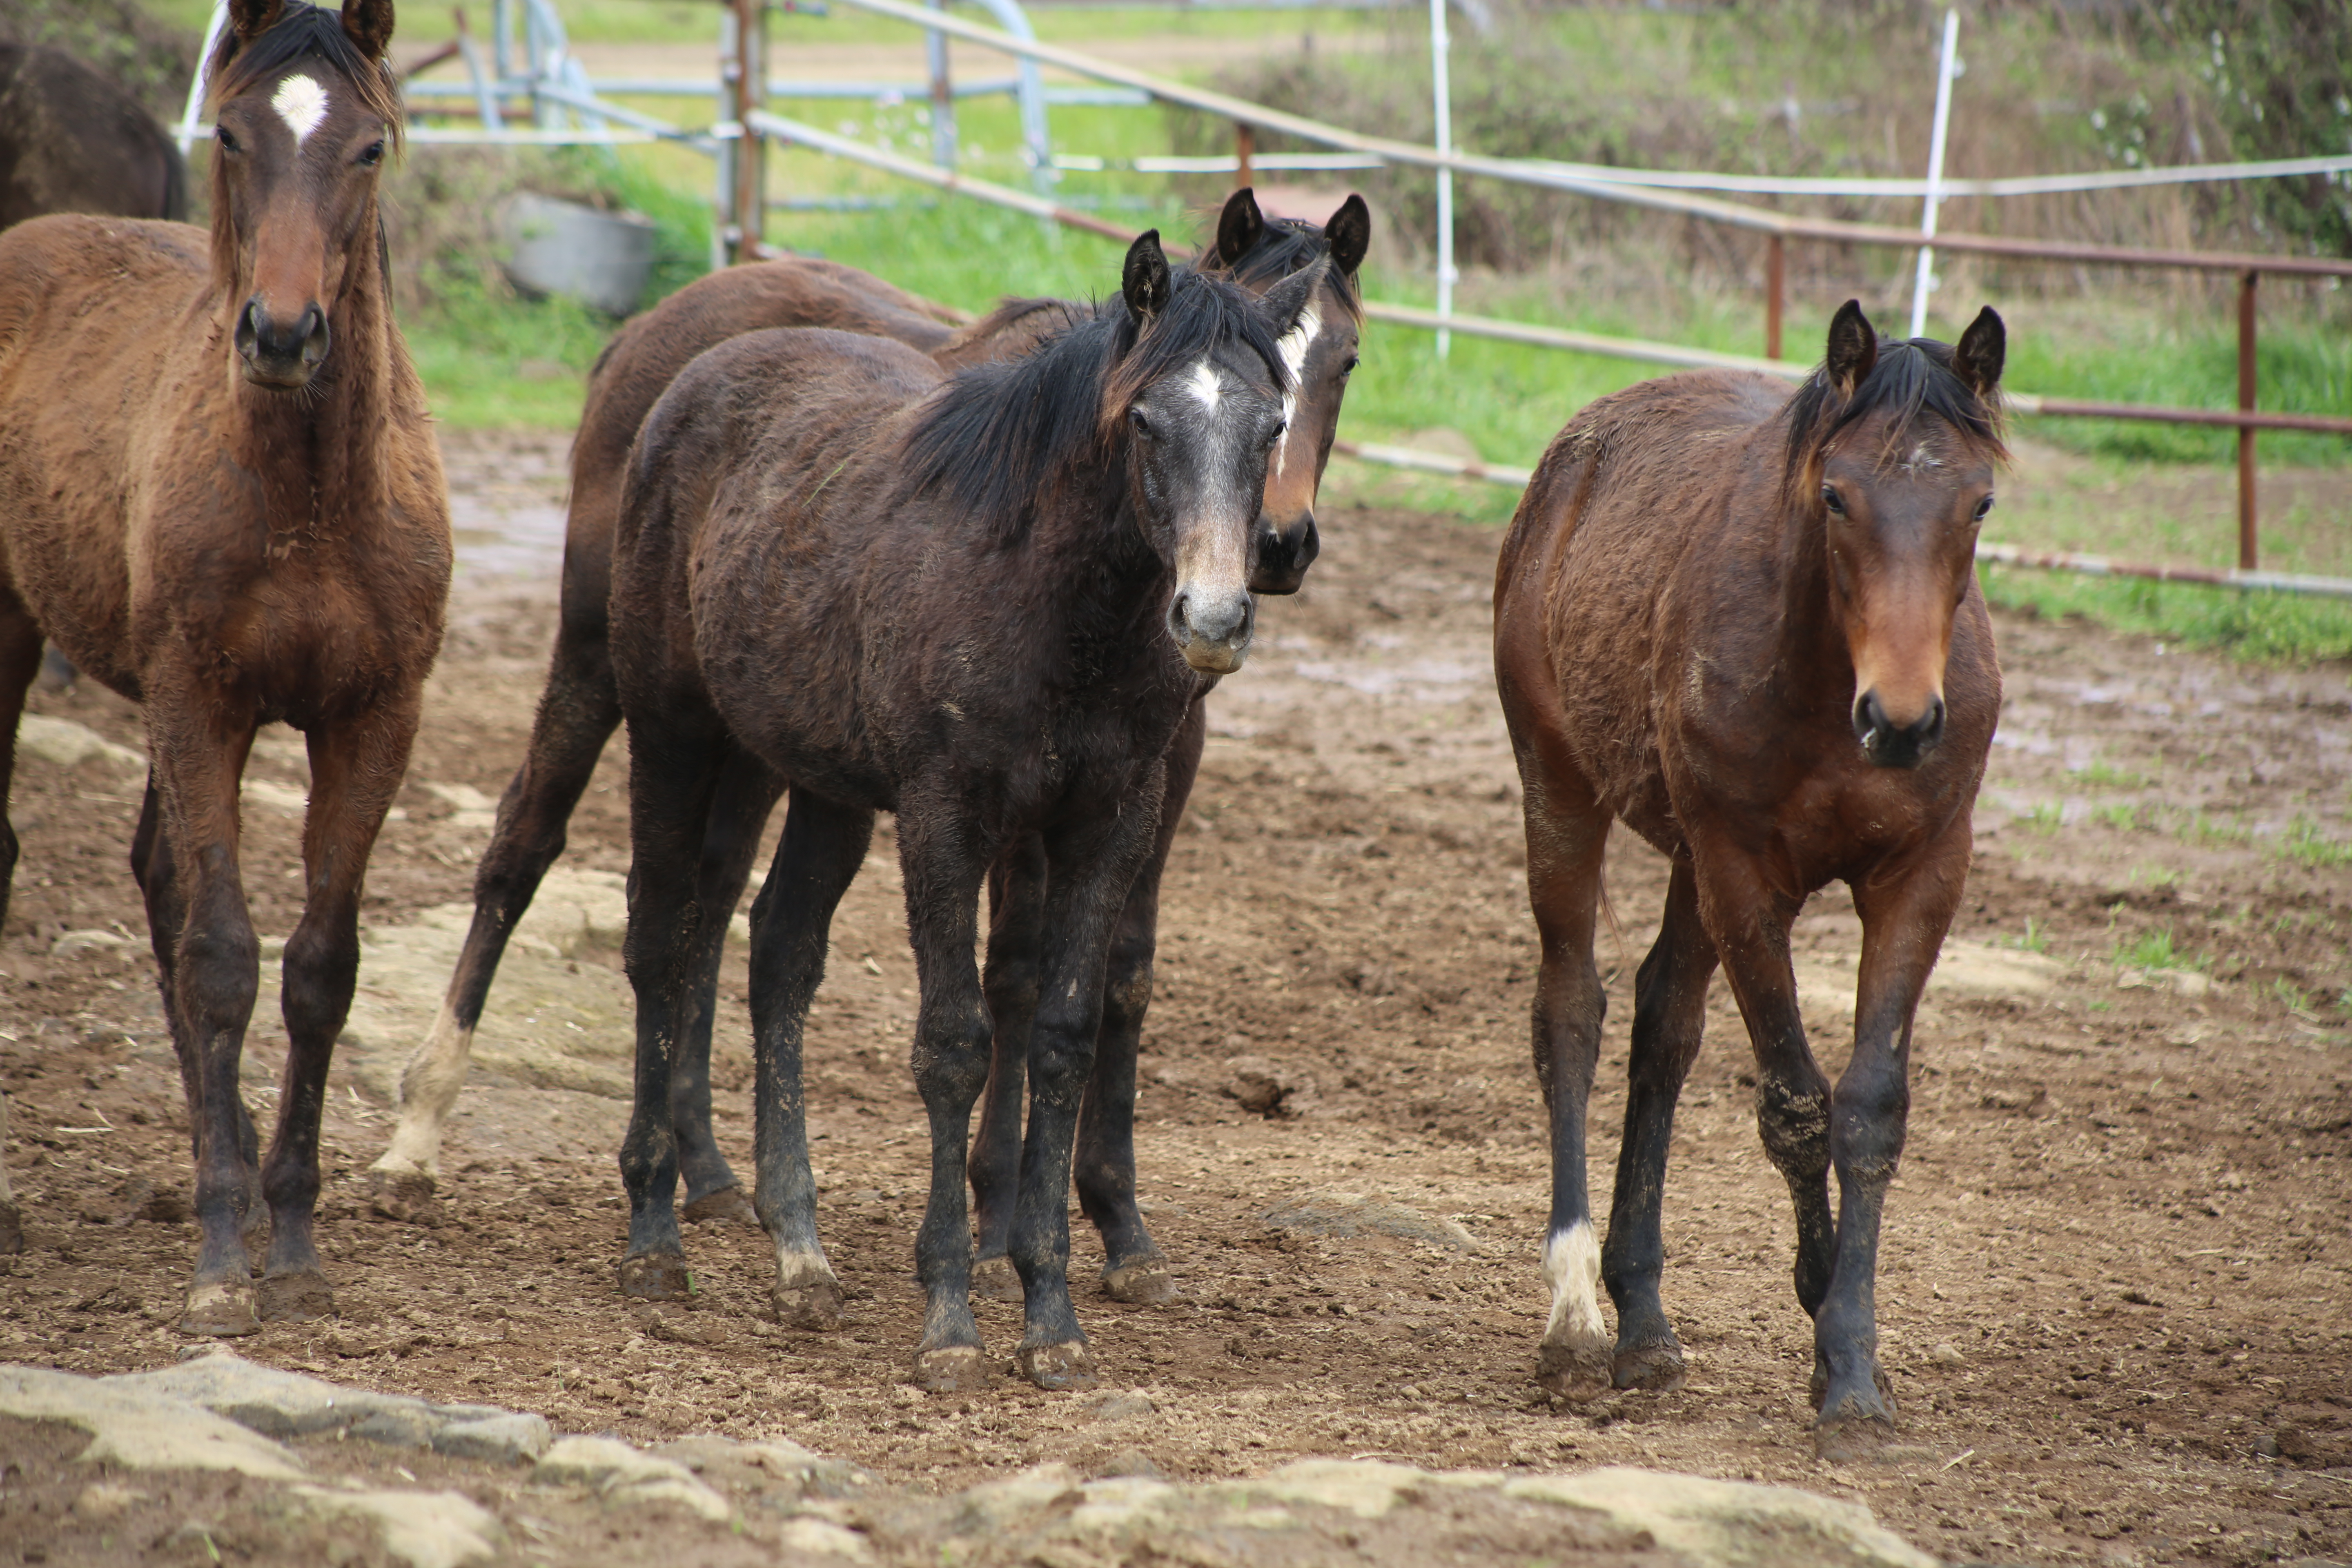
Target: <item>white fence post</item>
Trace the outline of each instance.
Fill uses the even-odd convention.
[[[201,123],[210,57],[227,24],[228,5],[222,0],[213,10],[193,74],[184,115],[176,138],[184,158],[190,154]]]
[[[1948,11],[1944,30],[1932,132],[1927,191],[1922,216],[1922,236],[1931,240],[1936,234],[1945,158],[1952,83],[1958,68],[1956,50],[1959,19],[1956,8]],[[1909,335],[1915,339],[1925,334],[1927,297],[1932,282],[1933,246],[1923,246],[1918,253]]]
[[[1446,19],[1446,0],[1430,0],[1434,130],[1434,147],[1441,158],[1451,153],[1449,44]],[[1437,170],[1436,264],[1437,312],[1441,318],[1451,317],[1455,273],[1454,251],[1453,173],[1448,167]],[[1442,328],[1436,333],[1436,353],[1442,362],[1449,356],[1451,332]]]

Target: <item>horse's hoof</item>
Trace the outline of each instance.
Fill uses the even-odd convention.
[[[1114,1300],[1133,1304],[1162,1304],[1176,1299],[1176,1283],[1165,1258],[1155,1254],[1135,1259],[1118,1268],[1106,1268],[1101,1279],[1106,1294]]]
[[[258,1331],[259,1322],[255,1310],[256,1292],[250,1283],[237,1281],[192,1286],[189,1293],[186,1311],[180,1324],[180,1331],[188,1335],[216,1337],[242,1337]]]
[[[822,1281],[789,1287],[778,1286],[772,1289],[772,1300],[777,1321],[786,1328],[810,1331],[827,1331],[839,1328],[843,1316],[843,1295],[836,1282]]]
[[[1025,1293],[1016,1269],[1007,1255],[976,1258],[971,1269],[969,1289],[971,1297],[1018,1304],[1024,1300]]]
[[[262,1321],[310,1322],[336,1314],[332,1290],[323,1275],[313,1269],[264,1277],[257,1289],[257,1314]]]
[[[1035,1347],[1023,1345],[1015,1357],[1019,1371],[1039,1388],[1055,1392],[1080,1390],[1095,1386],[1097,1381],[1087,1349],[1082,1342],[1069,1342],[1059,1344]]]
[[[1866,1464],[1887,1457],[1896,1446],[1895,1422],[1886,1415],[1849,1414],[1840,1417],[1816,1422],[1812,1434],[1817,1460],[1838,1465]]]
[[[0,1256],[15,1255],[26,1250],[20,1214],[15,1203],[0,1203]]]
[[[1652,1342],[1620,1348],[1612,1357],[1612,1383],[1617,1389],[1670,1393],[1685,1387],[1687,1373],[1682,1347],[1673,1339],[1659,1342]]]
[[[1578,1404],[1593,1402],[1612,1393],[1615,1385],[1611,1352],[1603,1347],[1546,1343],[1539,1348],[1536,1384],[1545,1392]]]
[[[762,1228],[754,1205],[738,1183],[715,1190],[685,1205],[679,1216],[688,1223],[712,1223],[733,1222],[753,1229]]]
[[[672,1252],[625,1258],[619,1267],[618,1283],[624,1296],[648,1300],[681,1300],[691,1295],[690,1275],[684,1258]]]
[[[912,1381],[925,1391],[936,1394],[952,1394],[977,1391],[989,1378],[984,1355],[979,1347],[952,1346],[919,1352],[915,1359]]]
[[[443,1216],[433,1175],[421,1170],[390,1171],[371,1169],[371,1208],[375,1215],[394,1221],[426,1226],[436,1226]]]

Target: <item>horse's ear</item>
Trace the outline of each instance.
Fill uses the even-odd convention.
[[[1877,354],[1877,333],[1855,300],[1848,300],[1836,313],[1829,328],[1824,368],[1831,384],[1843,393],[1851,393],[1874,366]]]
[[[1171,276],[1157,228],[1142,233],[1132,244],[1123,263],[1122,293],[1127,305],[1139,324],[1147,322],[1167,306],[1173,291]]]
[[[1286,335],[1294,329],[1312,300],[1322,280],[1325,262],[1318,258],[1315,263],[1287,276],[1264,295],[1261,302],[1277,337]]]
[[[267,31],[278,22],[283,10],[283,0],[230,0],[230,25],[240,43],[248,43]]]
[[[1370,218],[1368,205],[1360,195],[1351,193],[1325,225],[1325,232],[1333,263],[1342,274],[1351,277],[1357,273],[1369,249],[1370,237]]]
[[[1961,337],[1954,352],[1954,370],[1979,398],[1990,398],[1997,388],[2005,364],[2005,326],[2000,317],[1990,307],[1984,307]]]
[[[1243,185],[1233,192],[1221,213],[1213,255],[1215,260],[1224,268],[1232,268],[1260,243],[1266,226],[1252,187]]]
[[[394,0],[343,0],[341,16],[343,29],[366,58],[375,61],[383,58],[393,36],[394,22]]]

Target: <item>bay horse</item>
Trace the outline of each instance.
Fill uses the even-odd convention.
[[[65,51],[54,47],[0,42],[0,229],[46,214],[73,212],[182,221],[187,216],[187,166],[170,133],[120,84]]]
[[[1986,308],[1957,343],[1881,339],[1852,300],[1832,321],[1824,362],[1795,393],[1758,374],[1702,370],[1651,381],[1590,404],[1549,446],[1516,514],[1498,558],[1495,635],[1496,678],[1523,786],[1530,896],[1542,949],[1533,1026],[1536,1068],[1549,1110],[1554,1185],[1544,1265],[1553,1303],[1538,1364],[1541,1386],[1570,1398],[1682,1385],[1685,1358],[1660,1298],[1662,1194],[1675,1104],[1701,1042],[1706,991],[1718,962],[1725,968],[1755,1049],[1761,1142],[1795,1201],[1797,1298],[1814,1322],[1815,1442],[1826,1457],[1864,1448],[1893,1430],[1894,1399],[1877,1362],[1874,1282],[1883,1203],[1905,1139],[1913,1015],[1959,899],[1969,860],[1971,810],[2000,705],[2000,678],[1972,551],[2004,452],[1998,395],[2006,331]],[[1591,956],[1604,843],[1620,819],[1672,861],[1662,931],[1636,976],[1628,1107],[1605,1247],[1595,1244],[1586,1186],[1585,1120],[1606,998]],[[1807,896],[1834,879],[1847,883],[1864,926],[1853,1056],[1833,1089],[1811,1054],[1800,1016],[1788,933]],[[1618,1312],[1612,1348],[1594,1293],[1601,1279]],[[1833,1164],[1840,1194],[1833,1218],[1825,1177]]]
[[[1019,1369],[1047,1389],[1090,1383],[1092,1363],[1067,1292],[1067,1204],[1076,1121],[1099,1035],[1111,931],[1160,826],[1169,744],[1208,676],[1240,668],[1254,633],[1250,549],[1292,379],[1279,343],[1312,305],[1323,262],[1255,297],[1204,273],[1171,273],[1153,232],[1129,247],[1118,302],[1021,355],[954,374],[898,342],[812,328],[740,335],[695,359],[646,417],[628,462],[613,558],[612,658],[629,738],[632,858],[625,963],[637,998],[636,1093],[620,1162],[631,1207],[623,1291],[664,1296],[686,1288],[670,1069],[693,1014],[702,935],[728,911],[700,907],[698,867],[714,836],[750,833],[789,788],[783,837],[751,913],[757,1212],[776,1246],[775,1303],[787,1321],[840,1299],[816,1232],[801,1072],[803,1027],[837,901],[864,861],[877,812],[894,811],[921,994],[911,1064],[930,1124],[932,1180],[915,1255],[928,1305],[914,1379],[935,1391],[973,1386],[985,1373],[970,1302],[965,1140],[991,1058],[991,1022],[974,958],[979,894],[989,869],[1013,845],[1039,835],[1046,861],[1043,954],[1030,1051],[1031,1103],[1011,1248],[1026,1297]]]
[[[819,326],[894,338],[954,369],[1018,355],[1097,312],[1095,305],[1019,299],[958,330],[940,308],[837,262],[792,258],[713,272],[625,323],[596,363],[574,448],[559,633],[526,758],[507,789],[477,875],[473,920],[436,1026],[404,1073],[399,1119],[387,1149],[370,1170],[376,1212],[421,1224],[435,1221],[441,1129],[463,1082],[474,1032],[508,939],[564,843],[564,828],[621,714],[608,650],[610,563],[626,453],[646,412],[688,361],[717,343],[763,327]],[[1328,258],[1308,331],[1289,338],[1297,401],[1269,473],[1250,585],[1256,593],[1296,593],[1319,547],[1313,509],[1358,348],[1361,307],[1354,278],[1370,245],[1370,209],[1351,195],[1324,226],[1265,218],[1246,187],[1229,196],[1201,268],[1256,294]],[[1106,1237],[1106,1287],[1119,1300],[1161,1300],[1171,1287],[1135,1199],[1131,1131],[1134,1060],[1150,995],[1159,876],[1198,765],[1206,721],[1192,711],[1172,745],[1162,832],[1132,889],[1113,950],[1103,1040],[1081,1121],[1080,1200]],[[992,879],[988,998],[996,1019],[995,1058],[971,1167],[979,1226],[979,1289],[1008,1300],[1019,1292],[1007,1257],[1018,1154],[1024,1068],[1041,917],[1034,854],[1017,847]],[[709,1058],[723,921],[698,958],[696,1016],[673,1064],[674,1112],[689,1218],[757,1220],[711,1131]],[[734,909],[749,879],[761,823],[703,847],[702,909]],[[820,1310],[803,1326],[829,1325]]]
[[[309,1320],[333,1308],[311,1233],[328,1063],[355,987],[362,884],[374,837],[403,777],[442,626],[452,558],[445,489],[420,384],[391,315],[378,200],[379,171],[402,126],[398,84],[383,60],[394,24],[392,0],[347,0],[339,15],[293,0],[236,0],[209,68],[216,121],[210,235],[183,226],[64,216],[36,218],[0,237],[0,731],[12,739],[46,632],[89,676],[142,705],[152,768],[131,851],[190,1111],[201,1240],[183,1331],[246,1334],[262,1319]],[[284,952],[283,1009],[289,1041],[278,1122],[266,1163],[238,1090],[239,1059],[258,984],[258,950],[238,871],[240,776],[258,726],[279,719],[306,731],[313,784],[303,834],[306,909]],[[270,1225],[265,1274],[257,1293],[244,1241],[257,1183]],[[0,829],[0,889],[18,855],[15,832]]]

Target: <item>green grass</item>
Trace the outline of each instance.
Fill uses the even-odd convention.
[[[2025,918],[2023,932],[2011,941],[2019,950],[2045,954],[2049,945],[2048,925],[2030,916]]]
[[[2352,865],[2352,843],[2326,836],[2317,823],[2307,817],[2297,817],[2275,845],[2274,853],[2280,858],[2311,868],[2327,868]]]
[[[2145,635],[2184,646],[2216,649],[2252,660],[2292,663],[2352,658],[2352,602],[2288,594],[2259,593],[2188,584],[2100,577],[1987,565],[1979,573],[1988,599],[1996,605],[2053,616],[2077,615],[2118,630]]]
[[[2179,968],[2203,971],[2211,965],[2211,954],[2201,952],[2193,955],[2176,945],[2173,929],[2168,926],[2144,933],[2128,941],[2117,939],[2112,959],[2118,966],[2156,970]]]

